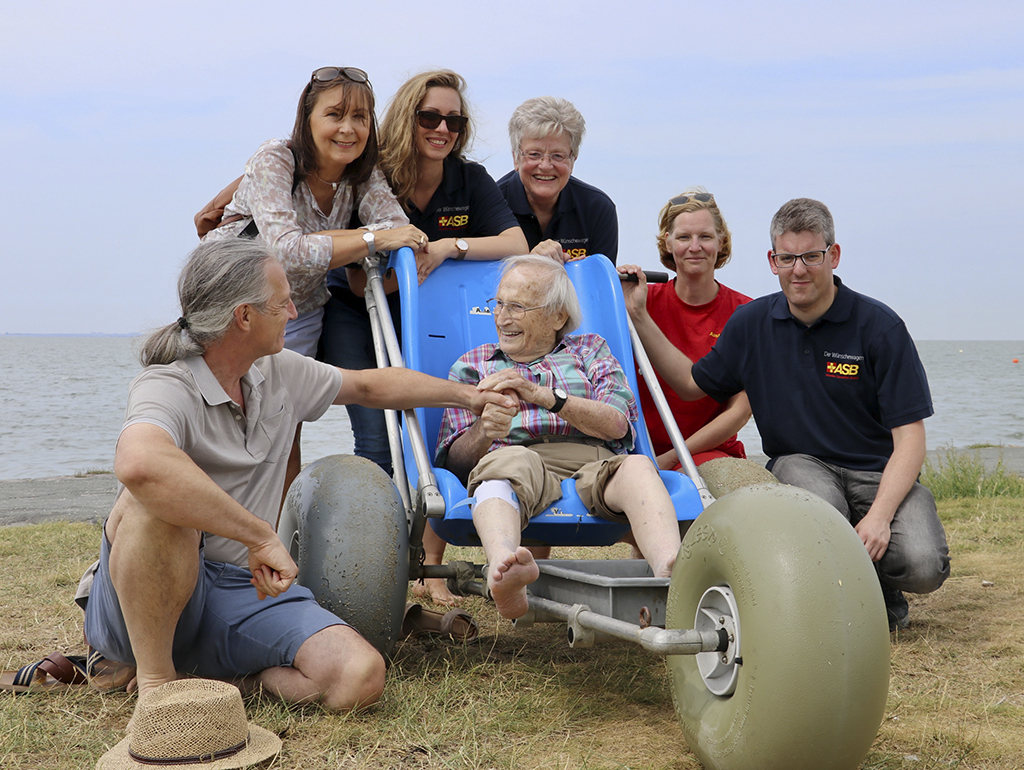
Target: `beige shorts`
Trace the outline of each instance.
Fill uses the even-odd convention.
[[[489,480],[508,480],[519,500],[522,528],[526,527],[530,518],[539,514],[561,497],[561,481],[570,477],[576,480],[575,488],[581,500],[588,510],[603,519],[623,523],[628,521],[624,513],[608,509],[603,494],[605,486],[628,455],[617,455],[605,446],[565,442],[501,448],[485,455],[469,475],[467,489],[471,497],[482,481]]]

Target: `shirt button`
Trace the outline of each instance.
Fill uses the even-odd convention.
[[[810,354],[810,350],[809,349],[805,349],[804,352],[804,354]]]
[[[236,413],[235,418],[238,422],[239,421],[242,419],[241,415]]]

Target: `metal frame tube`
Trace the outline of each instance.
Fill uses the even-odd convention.
[[[705,509],[715,500],[701,476],[685,444],[685,440],[681,433],[669,406],[658,378],[631,319],[627,318],[635,359],[675,450],[683,470],[693,483],[697,489]]]
[[[569,605],[530,595],[528,601],[531,610],[553,616],[590,630],[620,639],[637,643],[649,651],[660,655],[681,654],[693,655],[698,653],[724,651],[729,641],[716,631],[701,632],[694,629],[665,629],[654,627],[646,628],[590,611],[585,605]]]

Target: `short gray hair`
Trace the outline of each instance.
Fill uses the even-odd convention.
[[[249,238],[225,238],[204,241],[190,254],[179,276],[178,291],[181,313],[180,320],[153,331],[142,344],[139,354],[142,365],[167,364],[190,356],[201,355],[212,344],[222,339],[232,323],[235,308],[248,303],[261,312],[265,311],[273,293],[267,275],[267,267],[277,259],[268,248]]]
[[[576,158],[586,130],[584,118],[571,102],[564,99],[548,96],[543,96],[529,99],[521,104],[513,113],[509,121],[509,134],[512,151],[515,157],[519,157],[521,144],[524,138],[542,138],[564,132],[569,141],[572,156]]]
[[[563,265],[547,256],[532,254],[508,257],[502,262],[501,279],[517,268],[537,269],[543,274],[545,290],[541,305],[549,313],[565,312],[568,316],[564,325],[557,331],[556,339],[560,341],[563,337],[576,329],[582,321],[582,312],[575,289]]]
[[[828,247],[835,243],[835,229],[832,215],[825,204],[811,198],[797,198],[786,202],[774,215],[770,227],[770,237],[773,250],[778,236],[788,232],[794,233],[808,231],[822,236]]]

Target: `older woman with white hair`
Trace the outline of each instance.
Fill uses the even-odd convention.
[[[657,577],[669,577],[681,541],[673,504],[653,462],[643,454],[630,454],[638,411],[625,374],[603,338],[595,334],[571,334],[581,319],[578,298],[562,264],[542,255],[524,255],[506,259],[495,298],[490,301],[499,342],[482,345],[463,355],[452,367],[448,379],[476,386],[480,390],[517,395],[518,406],[486,406],[478,418],[466,409],[447,408],[439,431],[437,462],[466,481],[468,493],[475,498],[471,514],[488,562],[487,583],[499,613],[506,618],[521,617],[527,610],[526,586],[538,578],[539,570],[532,553],[521,545],[520,532],[533,517],[561,498],[561,480],[573,478],[581,501],[598,517],[630,524],[636,544]]]
[[[523,230],[532,253],[546,255],[562,262],[603,253],[614,264],[617,258],[618,226],[615,204],[605,192],[572,176],[573,169],[585,131],[585,120],[573,104],[565,99],[545,96],[527,100],[516,109],[509,122],[509,133],[515,169],[498,181],[498,186]]]

